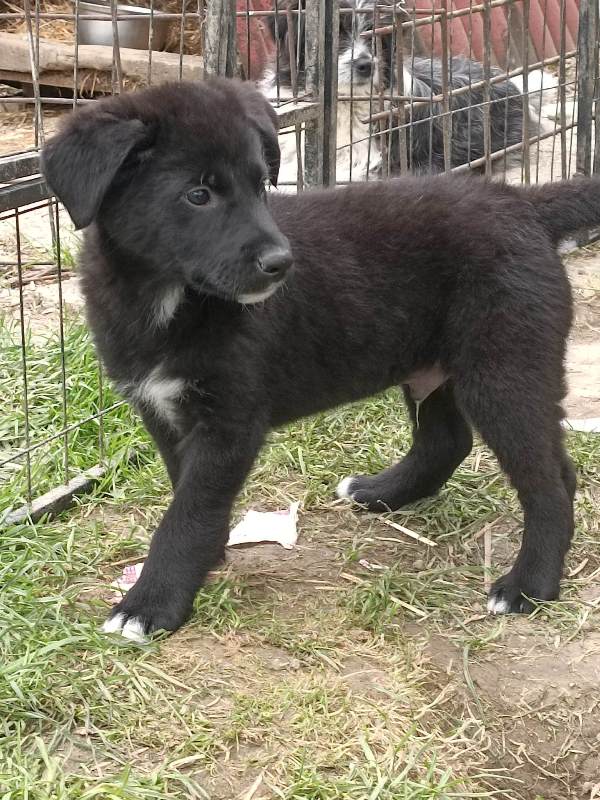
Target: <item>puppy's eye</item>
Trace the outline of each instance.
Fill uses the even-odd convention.
[[[210,202],[211,196],[209,190],[203,187],[197,187],[187,192],[186,197],[189,202],[194,205],[200,206],[208,204]]]

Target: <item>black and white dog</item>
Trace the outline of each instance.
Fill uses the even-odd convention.
[[[339,100],[337,108],[337,149],[336,177],[338,182],[360,181],[397,172],[400,164],[399,137],[397,130],[388,139],[388,158],[382,163],[380,137],[367,119],[379,110],[378,95],[380,85],[397,93],[399,85],[391,35],[384,37],[381,58],[374,57],[372,37],[365,37],[373,28],[375,0],[340,0],[340,21],[338,67],[338,94],[353,97],[353,101]],[[476,85],[486,77],[482,64],[462,57],[453,57],[447,66],[450,92],[473,86],[467,92],[450,95],[451,125],[450,168],[473,162],[485,155],[485,91]],[[407,165],[412,173],[435,173],[445,171],[443,102],[421,103],[417,100],[406,105]],[[292,85],[289,38],[293,38],[299,87],[303,86],[305,50],[303,15],[294,14],[294,29],[289,31],[285,7],[304,8],[304,0],[279,0],[279,14],[271,19],[271,28],[278,44],[278,50],[260,86],[267,97],[283,99],[291,97]],[[523,128],[523,103],[519,88],[512,81],[504,79],[489,86],[490,153],[521,143]],[[403,70],[403,94],[424,99],[442,95],[442,63],[439,58],[406,57]],[[296,141],[294,135],[281,136],[282,164],[280,179],[282,183],[296,183],[297,173]],[[384,8],[399,5],[393,0],[378,0],[380,26],[394,21]],[[529,136],[536,135],[538,117],[532,106],[529,125]],[[539,82],[537,72],[529,77],[532,86]],[[491,76],[502,75],[495,68]],[[386,118],[384,127],[389,128],[391,123]],[[397,128],[398,120],[393,120],[391,126]],[[507,163],[514,159],[514,155],[508,155]],[[502,167],[505,160],[499,159],[497,163]]]
[[[487,606],[492,613],[529,611],[533,601],[557,598],[563,565],[573,532],[574,470],[564,448],[561,428],[565,347],[573,313],[569,284],[557,251],[558,240],[579,228],[600,223],[600,180],[588,179],[523,189],[469,177],[410,177],[290,195],[266,192],[267,182],[277,183],[279,160],[275,114],[262,94],[245,83],[217,79],[191,84],[168,85],[100,100],[74,113],[45,148],[42,161],[45,176],[79,228],[86,228],[80,266],[88,319],[100,355],[110,376],[137,408],[165,460],[175,495],[154,535],[141,578],[115,608],[104,628],[130,638],[179,627],[191,612],[196,591],[224,555],[232,505],[270,429],[289,421],[400,385],[413,422],[413,445],[402,461],[378,474],[343,479],[337,492],[373,510],[396,509],[439,490],[471,450],[473,426],[494,451],[518,493],[524,513],[523,545],[512,569],[492,585]]]

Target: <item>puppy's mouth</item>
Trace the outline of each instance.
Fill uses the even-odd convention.
[[[285,280],[280,280],[280,281],[273,283],[264,290],[255,292],[239,293],[236,298],[237,302],[244,305],[250,305],[262,302],[272,296],[283,284]]]

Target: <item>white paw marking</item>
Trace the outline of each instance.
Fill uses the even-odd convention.
[[[346,499],[353,500],[353,495],[350,491],[350,487],[356,476],[348,476],[340,481],[337,487],[336,492],[337,497]]]
[[[118,613],[113,616],[109,618],[103,623],[102,628],[103,633],[111,633],[120,632],[122,629],[125,621],[126,615],[123,613]]]
[[[102,631],[109,634],[120,633],[125,639],[142,643],[146,643],[148,640],[145,634],[143,625],[139,617],[134,617],[127,620],[126,614],[119,612],[105,621],[102,626]]]
[[[487,609],[488,613],[496,615],[499,614],[506,614],[509,610],[509,606],[506,600],[495,597],[489,597],[487,604]]]
[[[147,641],[144,625],[139,617],[135,617],[129,619],[121,631],[123,637],[130,640],[142,643],[146,643]]]
[[[155,301],[153,309],[153,319],[154,325],[158,328],[165,327],[172,319],[183,298],[184,292],[184,287],[180,286],[176,286],[168,288],[165,293]]]

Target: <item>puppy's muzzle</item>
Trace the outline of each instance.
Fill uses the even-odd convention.
[[[353,67],[356,75],[359,80],[366,80],[370,78],[373,70],[373,59],[370,57],[360,57],[354,61]]]
[[[293,265],[293,257],[290,249],[281,247],[277,247],[264,251],[257,256],[256,262],[258,270],[271,280],[276,281],[282,280]]]

